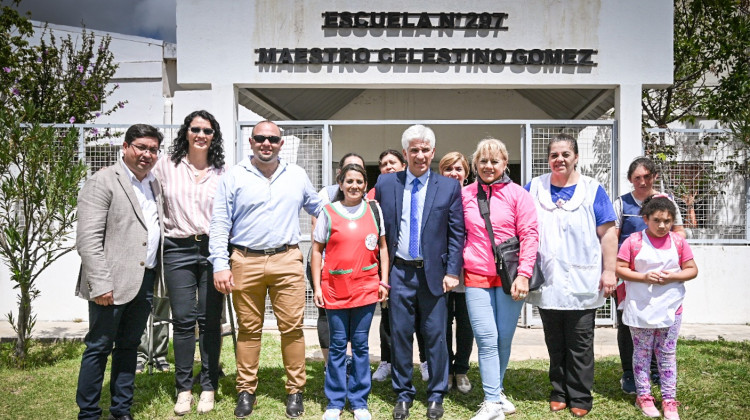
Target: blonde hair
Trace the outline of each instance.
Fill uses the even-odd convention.
[[[465,172],[468,176],[469,170],[469,165],[467,159],[459,152],[455,151],[448,153],[442,157],[438,165],[440,174],[442,175],[442,173],[457,162],[460,162]]]
[[[507,165],[508,159],[508,152],[504,143],[498,139],[492,138],[488,138],[480,141],[475,152],[472,156],[472,162],[473,170],[477,171],[478,160],[483,156],[496,156],[498,153]]]

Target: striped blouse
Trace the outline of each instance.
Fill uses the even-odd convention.
[[[213,201],[220,176],[224,173],[225,168],[217,169],[212,166],[209,167],[204,177],[199,181],[195,182],[196,172],[184,157],[176,166],[169,156],[161,157],[154,167],[153,172],[161,185],[164,198],[164,216],[165,236],[175,238],[185,238],[193,235],[208,234],[213,208]]]

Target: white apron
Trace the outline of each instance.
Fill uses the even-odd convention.
[[[597,308],[604,304],[603,292],[599,290],[602,268],[601,246],[598,235],[593,205],[599,185],[594,179],[581,175],[574,193],[570,200],[559,207],[551,201],[550,182],[551,174],[546,174],[532,180],[530,191],[536,205],[540,234],[539,255],[546,282],[539,290],[529,293],[528,301],[543,309],[581,310]]]
[[[674,324],[677,309],[682,305],[685,293],[684,282],[676,282],[663,285],[654,285],[646,283],[625,281],[626,296],[622,304],[624,312],[622,321],[625,325],[642,328],[667,328]],[[678,253],[674,242],[670,236],[670,248],[666,250],[655,249],[644,230],[642,234],[642,246],[635,259],[634,264],[635,271],[639,273],[645,273],[656,270],[674,272],[681,271]]]

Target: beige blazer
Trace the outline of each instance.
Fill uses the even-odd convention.
[[[116,163],[96,173],[86,181],[78,197],[78,218],[76,246],[82,262],[75,294],[87,301],[113,290],[114,305],[129,303],[139,291],[144,275],[148,233],[145,220],[131,182],[121,162]],[[163,199],[159,183],[155,180],[150,183],[157,205],[161,235],[161,240],[163,244]],[[161,266],[158,261],[156,269]]]

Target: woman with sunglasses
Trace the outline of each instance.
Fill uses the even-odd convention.
[[[215,394],[218,388],[221,333],[222,295],[213,286],[213,268],[209,260],[208,235],[213,206],[213,200],[220,176],[224,173],[224,154],[219,124],[209,112],[202,110],[190,113],[185,119],[170,149],[170,157],[158,160],[153,172],[161,184],[164,198],[164,219],[165,235],[163,251],[163,277],[168,291],[173,320],[173,340],[177,401],[174,407],[175,415],[184,415],[190,412],[193,404],[193,365],[195,350],[195,324],[199,329],[199,342],[202,367],[196,379],[200,384],[202,390],[197,408],[198,414],[213,411]]]

